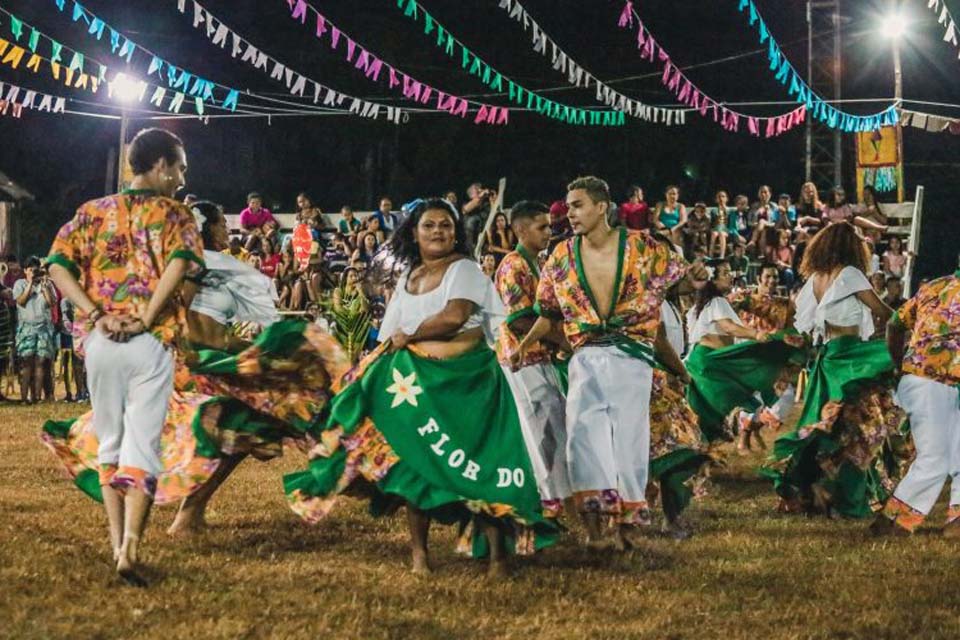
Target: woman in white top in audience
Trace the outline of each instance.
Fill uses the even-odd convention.
[[[795,328],[811,338],[815,354],[808,368],[801,413],[795,429],[777,440],[773,461],[764,474],[774,479],[782,510],[826,513],[861,518],[869,517],[886,500],[901,475],[906,445],[900,431],[905,414],[894,404],[892,388],[894,366],[883,340],[870,340],[874,332],[874,316],[886,323],[893,311],[876,295],[865,273],[869,260],[869,246],[850,222],[837,222],[821,230],[808,245],[800,270],[806,282],[797,299]]]
[[[403,504],[407,510],[414,572],[428,572],[427,537],[432,518],[451,523],[475,516],[484,535],[474,538],[474,555],[490,555],[490,574],[503,574],[507,549],[526,553],[550,543],[555,527],[542,518],[539,494],[522,437],[516,407],[506,380],[490,347],[505,317],[502,303],[491,281],[466,254],[466,234],[455,210],[446,200],[430,199],[420,202],[391,238],[390,251],[403,270],[382,320],[379,335],[383,344],[345,378],[331,409],[331,417],[320,446],[311,451],[310,470],[288,476],[285,481],[291,506],[305,520],[317,522],[328,514],[338,494],[365,486],[375,513],[389,512]]]

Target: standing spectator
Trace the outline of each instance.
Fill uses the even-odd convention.
[[[486,236],[485,253],[493,254],[495,263],[494,268],[498,267],[503,257],[513,251],[516,245],[516,239],[511,228],[509,226],[506,214],[499,212],[494,217],[493,228],[487,231]]]
[[[461,214],[464,220],[468,253],[473,255],[480,237],[481,231],[483,231],[496,199],[496,194],[493,190],[484,188],[481,183],[473,183],[468,187],[466,192],[469,199],[462,207]]]
[[[75,310],[74,303],[64,296],[60,302],[61,316],[60,332],[61,376],[63,380],[66,393],[65,402],[82,401],[89,399],[86,389],[86,379],[82,357],[73,349],[73,339],[72,335]],[[76,394],[71,394],[71,387],[75,387]]]
[[[266,222],[271,221],[276,222],[271,212],[262,206],[262,196],[257,192],[251,192],[247,197],[247,207],[240,213],[239,222],[242,230],[247,233],[256,233]]]
[[[649,217],[650,213],[649,206],[644,200],[644,193],[642,188],[638,186],[631,186],[627,195],[627,201],[620,205],[618,212],[621,223],[629,229],[638,230],[643,230],[650,227],[650,222]]]
[[[392,201],[388,196],[384,196],[380,199],[378,211],[372,214],[371,218],[378,221],[378,229],[386,236],[390,236],[399,225],[399,220],[398,215],[392,212]]]
[[[338,224],[338,231],[345,237],[353,241],[360,230],[362,225],[354,216],[354,212],[351,206],[344,205],[341,209],[341,219]]]
[[[547,250],[548,254],[552,253],[555,246],[561,243],[573,235],[572,228],[567,216],[568,208],[565,199],[553,201],[550,207],[549,213],[550,217],[551,237]]]
[[[780,230],[778,233],[778,244],[773,256],[776,265],[778,269],[780,282],[785,286],[788,292],[791,290],[795,281],[795,274],[793,270],[793,265],[794,251],[790,244],[791,232],[787,230]]]
[[[444,199],[455,206],[459,205],[458,204],[458,197],[455,191],[451,190],[444,195]]]
[[[906,264],[907,256],[902,249],[902,239],[896,236],[890,236],[889,245],[882,258],[883,271],[887,274],[899,278],[903,277]]]
[[[56,354],[55,335],[52,312],[56,299],[52,282],[44,275],[39,258],[31,256],[24,265],[25,278],[17,281],[13,288],[13,294],[16,301],[18,314],[16,338],[16,352],[21,361],[21,398],[23,402],[33,404],[40,401],[43,389],[44,378]]]
[[[657,204],[655,211],[653,223],[655,228],[669,234],[673,243],[679,247],[683,246],[682,230],[686,223],[688,214],[685,205],[679,202],[679,187],[669,184],[664,193],[665,200]]]

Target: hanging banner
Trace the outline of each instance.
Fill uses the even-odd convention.
[[[469,118],[471,112],[476,113],[472,119],[474,124],[506,125],[509,120],[509,109],[461,98],[439,90],[426,83],[421,82],[386,62],[352,38],[305,0],[286,0],[291,12],[291,18],[307,26],[308,16],[311,24],[316,23],[316,40],[329,44],[330,51],[341,50],[345,57],[345,61],[372,81],[384,84],[407,99],[424,106],[448,113],[459,118]]]
[[[685,111],[681,109],[670,109],[650,106],[640,101],[632,99],[598,79],[559,47],[556,43],[529,14],[518,0],[500,0],[499,8],[503,10],[527,32],[531,33],[531,43],[534,51],[545,57],[549,56],[553,69],[563,75],[571,85],[588,89],[594,88],[597,101],[611,108],[642,120],[667,125],[680,125],[685,123]]]
[[[203,31],[212,43],[225,51],[229,46],[231,56],[266,74],[273,80],[283,83],[292,96],[311,98],[314,104],[332,108],[342,108],[359,117],[376,120],[383,116],[389,121],[398,124],[409,121],[409,113],[399,108],[366,100],[339,92],[296,71],[252,44],[215,17],[198,2],[192,1],[192,23],[194,28]],[[155,56],[150,68],[152,72],[163,74],[164,62]],[[187,9],[185,0],[176,0],[180,14],[186,14]]]
[[[567,124],[587,126],[622,126],[626,123],[624,111],[594,110],[566,105],[544,97],[511,80],[486,63],[457,39],[415,0],[387,0],[403,13],[405,17],[416,23],[422,23],[423,34],[435,42],[435,45],[452,58],[460,60],[462,69],[470,75],[478,78],[487,87],[496,92],[506,94],[510,101],[519,107],[524,107],[541,115]],[[293,2],[300,4],[300,0],[287,0]]]
[[[894,127],[884,127],[875,131],[856,133],[857,168],[857,185],[858,197],[862,202],[864,186],[871,186],[879,193],[895,191],[902,192],[902,172],[900,144],[898,129]]]

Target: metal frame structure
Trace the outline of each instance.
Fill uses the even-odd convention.
[[[840,0],[808,0],[806,11],[808,31],[808,63],[807,84],[819,95],[832,97],[839,102],[841,98],[841,27]],[[806,123],[806,154],[805,171],[806,181],[811,181],[820,186],[843,184],[842,141],[841,132],[827,127],[808,116]]]

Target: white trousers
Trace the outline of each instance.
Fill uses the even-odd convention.
[[[652,368],[644,361],[631,357],[614,346],[585,346],[573,355],[569,368],[569,388],[567,400],[567,417],[568,457],[573,492],[616,489],[625,502],[644,502],[649,470],[650,440],[649,409],[652,384]]]
[[[556,369],[550,364],[539,364],[524,367],[515,372],[506,367],[502,367],[516,403],[524,440],[542,500],[562,500],[571,495],[566,453],[567,443],[565,416],[566,412],[566,401]]]
[[[908,415],[917,455],[908,472],[893,493],[896,498],[925,515],[933,508],[948,477],[952,478],[950,505],[960,505],[960,394],[956,388],[925,378],[913,375],[905,375],[900,381],[897,392],[897,399]]]
[[[160,439],[174,382],[174,358],[155,337],[148,334],[138,335],[126,343],[114,342],[95,330],[85,341],[87,379],[93,411],[93,426],[99,442],[98,460],[101,465],[116,465],[122,468],[141,470],[148,476],[154,476],[162,470],[160,455]]]

